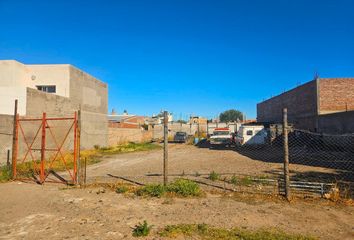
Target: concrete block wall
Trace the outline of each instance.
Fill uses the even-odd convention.
[[[82,150],[83,149],[89,149],[96,145],[99,145],[103,147],[108,145],[108,123],[107,116],[106,114],[94,113],[85,111],[81,111],[81,137],[80,142]]]
[[[321,78],[319,82],[319,113],[322,114],[347,111],[354,110],[354,78]]]
[[[43,112],[46,112],[48,117],[54,117],[73,116],[74,112],[78,110],[79,108],[78,104],[72,103],[71,99],[52,94],[41,92],[35,89],[27,88],[27,117],[41,117]],[[88,149],[93,147],[94,145],[107,146],[108,142],[108,124],[107,115],[102,113],[89,112],[81,109],[81,125],[82,131],[80,144],[82,149]]]
[[[27,96],[26,117],[41,117],[43,112],[46,112],[48,117],[51,116],[71,116],[77,108],[73,105],[69,98],[63,97],[58,95],[42,92],[31,88],[27,88]]]
[[[10,150],[10,155],[11,157],[12,148],[12,142],[13,134],[12,136],[13,130],[13,116],[11,115],[0,115],[0,165],[2,165],[6,164],[7,158],[7,150]],[[11,162],[11,158],[10,157],[10,160]]]
[[[81,104],[81,110],[89,112],[99,113],[103,114],[107,114],[108,110],[108,88],[107,84],[102,82],[90,75],[70,65],[70,99],[73,105],[78,109]]]
[[[181,132],[185,132],[189,135],[194,135],[198,130],[198,124],[186,124],[174,123],[170,123],[168,127],[169,131],[169,137],[174,137],[175,133],[181,131]],[[216,127],[221,128],[229,127],[228,124],[224,123],[217,123],[219,124],[213,123],[209,123],[208,125],[206,124],[199,124],[199,131],[202,132],[212,134],[212,133]],[[160,124],[159,125],[155,125],[153,129],[152,127],[151,129],[153,133],[153,138],[163,138],[163,126],[164,125]],[[230,130],[233,131],[235,130],[235,126],[230,126]],[[208,132],[207,130],[208,127]]]
[[[320,115],[318,118],[318,125],[319,131],[324,133],[331,134],[345,134],[354,133],[354,111],[350,111],[346,112],[342,112],[327,114]]]
[[[152,137],[152,131],[146,131],[141,129],[121,128],[109,128],[108,144],[109,146],[113,146],[130,142],[133,142],[138,143],[151,141]]]

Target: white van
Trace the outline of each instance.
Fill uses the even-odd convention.
[[[244,144],[251,145],[256,145],[265,144],[266,142],[267,136],[267,132],[263,125],[242,125],[239,129],[238,131],[235,139],[236,145],[246,145]]]

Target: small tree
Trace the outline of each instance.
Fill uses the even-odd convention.
[[[188,122],[184,120],[179,119],[181,120],[178,120],[175,122],[185,124]]]
[[[240,120],[241,122],[243,119],[243,113],[241,111],[233,109],[225,111],[220,114],[219,118],[221,122],[228,122]]]

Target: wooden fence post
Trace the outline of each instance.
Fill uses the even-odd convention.
[[[17,155],[17,151],[18,133],[18,101],[16,98],[15,103],[14,110],[13,129],[13,133],[12,152],[12,179],[15,179],[16,177],[16,173]]]
[[[290,186],[289,167],[289,154],[288,135],[288,123],[287,112],[287,108],[284,108],[283,111],[283,137],[284,157],[284,182],[285,196],[288,201],[290,200]]]
[[[168,181],[168,112],[166,111],[164,111],[164,151],[163,168],[164,178],[164,182],[163,182],[165,186],[167,185]]]

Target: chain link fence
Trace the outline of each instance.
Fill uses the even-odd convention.
[[[227,191],[234,191],[254,193],[279,194],[285,194],[285,170],[284,166],[285,149],[288,148],[289,170],[289,185],[291,195],[311,195],[327,197],[334,191],[344,197],[353,198],[354,168],[354,134],[340,135],[315,133],[295,128],[291,125],[287,128],[288,136],[287,145],[284,145],[283,124],[271,125],[265,128],[262,124],[258,124],[251,136],[244,142],[235,140],[233,146],[208,149],[203,150],[202,156],[196,158],[205,158],[205,162],[201,159],[194,159],[194,151],[191,147],[184,148],[191,153],[185,155],[186,160],[178,158],[183,161],[169,165],[169,182],[180,178],[189,179],[202,185]],[[155,167],[150,169],[149,156],[146,160],[146,165],[145,169],[121,171],[122,175],[113,176],[124,181],[140,184],[162,183],[164,177]],[[205,148],[211,147],[207,140],[203,140],[201,144],[198,144],[194,147]],[[180,153],[174,150],[174,144],[170,147],[172,159]],[[213,155],[215,159],[208,159],[208,152]],[[153,157],[162,158],[157,155]]]

